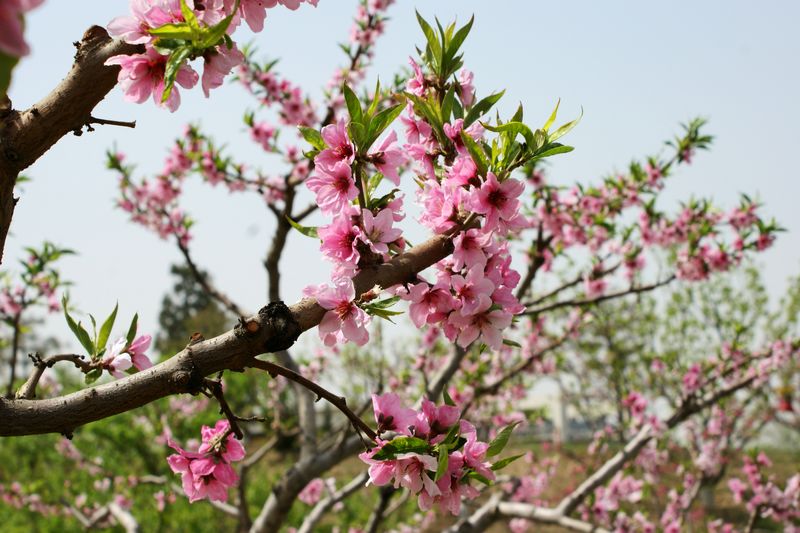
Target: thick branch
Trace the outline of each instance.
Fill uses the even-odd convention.
[[[85,125],[91,122],[91,112],[95,107],[117,83],[118,66],[104,66],[105,61],[111,57],[122,54],[131,54],[144,51],[141,45],[132,45],[110,38],[105,30],[97,25],[87,30],[78,45],[74,63],[69,73],[48,95],[25,111],[12,111],[3,118],[0,127],[0,261],[16,203],[13,197],[13,189],[19,172],[30,166],[63,136],[74,131],[79,131]]]
[[[160,398],[173,394],[198,391],[204,377],[226,369],[241,370],[250,365],[256,355],[276,352],[291,346],[299,334],[319,324],[326,311],[312,298],[306,298],[288,308],[281,303],[274,302],[252,317],[241,321],[239,326],[219,336],[189,346],[165,362],[125,378],[60,397],[42,400],[14,400],[0,399],[0,436],[13,436],[48,433],[69,434],[79,426],[140,407]],[[356,294],[360,295],[377,285],[388,287],[413,280],[420,271],[432,265],[452,252],[452,242],[448,236],[437,235],[387,263],[365,269],[354,278]]]

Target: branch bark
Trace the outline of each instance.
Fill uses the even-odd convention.
[[[18,174],[32,164],[63,136],[71,132],[80,131],[83,126],[92,122],[91,113],[94,108],[117,83],[118,66],[104,66],[105,60],[117,55],[143,52],[143,46],[128,44],[116,39],[111,39],[105,30],[98,26],[92,26],[84,34],[77,47],[74,63],[69,73],[48,95],[25,111],[12,110],[0,118],[0,262],[16,202],[13,191]]]
[[[79,426],[140,407],[160,398],[173,394],[198,392],[203,378],[222,370],[242,370],[251,364],[257,354],[278,352],[291,346],[301,333],[319,324],[326,311],[312,298],[305,298],[289,308],[281,303],[274,302],[263,308],[258,314],[241,321],[237,327],[217,337],[189,345],[175,356],[151,368],[122,379],[60,397],[42,400],[0,399],[0,436],[15,436],[59,432],[68,436]],[[389,287],[413,280],[419,272],[452,253],[453,247],[450,236],[437,235],[388,262],[365,269],[354,278],[356,294],[360,295],[377,285]]]

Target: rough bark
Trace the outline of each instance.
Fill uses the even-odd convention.
[[[44,400],[0,399],[0,436],[13,436],[48,433],[70,434],[79,426],[137,408],[160,398],[177,393],[197,392],[204,377],[223,370],[243,370],[254,357],[260,354],[278,352],[291,346],[299,334],[319,324],[326,311],[312,298],[306,298],[288,308],[282,304],[273,303],[265,307],[257,314],[246,319],[237,327],[219,336],[188,346],[174,357],[149,369],[116,381],[76,392],[65,396]],[[438,235],[387,263],[366,269],[353,278],[357,296],[378,285],[385,288],[413,280],[419,272],[450,254],[453,248],[450,236]]]

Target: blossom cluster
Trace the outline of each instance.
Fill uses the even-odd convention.
[[[228,420],[219,420],[213,428],[204,425],[201,430],[202,442],[196,452],[186,451],[172,440],[168,439],[169,446],[178,453],[169,456],[167,460],[173,472],[181,474],[183,489],[190,502],[208,498],[215,501],[227,501],[227,489],[237,484],[238,476],[230,463],[244,459],[245,451],[241,443],[233,437]]]
[[[473,499],[480,495],[479,489],[470,484],[470,479],[488,484],[495,479],[495,470],[503,466],[498,463],[492,464],[486,459],[499,452],[504,444],[498,446],[480,441],[474,426],[460,417],[460,409],[454,405],[438,406],[424,398],[419,410],[404,407],[399,397],[393,393],[372,396],[373,409],[379,435],[376,447],[358,456],[369,465],[369,483],[382,486],[392,482],[396,488],[403,487],[417,495],[420,508],[426,511],[437,505],[441,510],[459,514],[462,498]],[[379,436],[387,434],[395,436],[387,441]]]
[[[130,15],[115,18],[108,25],[109,33],[131,44],[145,45],[145,53],[113,56],[105,64],[121,66],[118,79],[126,100],[142,103],[152,95],[154,102],[175,111],[180,104],[180,96],[175,83],[187,89],[194,87],[200,79],[204,94],[208,97],[210,90],[221,85],[225,76],[237,65],[242,63],[244,57],[230,37],[243,21],[256,33],[263,29],[267,9],[275,7],[279,3],[290,9],[297,9],[304,0],[217,0],[198,2],[191,0],[130,0]],[[197,58],[203,58],[202,79],[188,62]],[[305,0],[316,7],[318,0]]]
[[[800,474],[795,474],[788,479],[783,490],[778,486],[773,475],[764,474],[764,470],[772,466],[772,461],[761,451],[754,459],[746,455],[742,468],[745,478],[744,482],[739,478],[732,478],[728,480],[728,487],[737,503],[746,503],[747,509],[752,513],[756,513],[760,516],[772,519],[791,528],[796,526],[796,522],[800,517]]]

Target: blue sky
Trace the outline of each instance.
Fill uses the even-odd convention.
[[[590,182],[616,170],[623,170],[631,158],[657,153],[682,122],[699,115],[709,118],[708,131],[716,136],[712,152],[698,154],[695,164],[672,178],[660,204],[666,208],[692,196],[711,197],[725,209],[733,206],[744,191],[766,203],[766,211],[788,229],[761,259],[772,295],[780,295],[787,277],[800,271],[800,182],[795,158],[800,140],[800,74],[798,70],[800,3],[725,1],[688,2],[580,1],[549,2],[441,0],[417,3],[400,0],[391,9],[387,32],[377,46],[377,60],[367,79],[390,79],[422,40],[413,15],[415,6],[427,17],[465,21],[474,12],[476,23],[465,47],[466,66],[474,71],[479,94],[507,88],[499,110],[509,113],[521,101],[532,124],[543,120],[559,97],[564,120],[576,116],[583,107],[584,119],[567,139],[577,150],[554,161],[549,173],[558,183]],[[117,89],[97,108],[96,117],[137,121],[136,130],[102,127],[90,134],[64,138],[27,172],[34,180],[24,186],[6,249],[6,266],[22,255],[21,247],[49,240],[81,252],[63,261],[63,276],[75,282],[71,298],[83,311],[104,314],[119,300],[123,317],[139,311],[145,331],[154,329],[161,298],[170,285],[169,265],[181,258],[173,245],[130,223],[114,205],[117,178],[103,167],[105,149],[115,144],[146,174],[158,171],[169,144],[187,122],[200,120],[205,130],[226,143],[239,159],[266,169],[275,164],[248,139],[240,117],[255,105],[238,86],[230,85],[205,100],[199,90],[183,91],[183,106],[173,115],[150,104],[126,104]],[[261,262],[270,240],[271,217],[258,197],[237,196],[195,185],[187,187],[185,207],[198,221],[192,246],[196,260],[211,271],[218,285],[250,310],[265,303],[266,281]],[[355,5],[354,0],[321,0],[318,9],[305,6],[299,11],[273,10],[256,42],[261,53],[282,59],[277,69],[316,97],[343,56],[335,44],[346,39]],[[112,17],[127,12],[127,2],[114,0],[49,1],[28,16],[27,35],[33,53],[18,67],[10,93],[16,107],[26,107],[48,92],[67,73],[74,51],[71,44],[92,24],[105,25]],[[302,286],[327,280],[328,266],[320,262],[313,242],[294,235],[287,249],[283,294],[288,303],[299,299]]]

